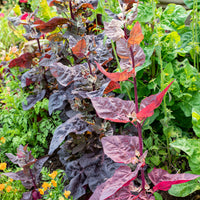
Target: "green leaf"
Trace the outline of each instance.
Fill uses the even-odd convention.
[[[192,110],[192,119],[193,129],[195,133],[199,138],[200,136],[200,106],[196,107],[193,107]]]
[[[149,22],[152,20],[153,16],[153,10],[152,3],[148,3],[144,4],[139,4],[138,7],[138,14],[136,20],[140,22],[146,22],[144,23]],[[155,4],[154,2],[154,6],[155,8]]]
[[[150,160],[151,160],[152,163],[156,166],[158,166],[159,165],[161,161],[160,162],[160,157],[156,155],[155,156],[151,156]]]
[[[193,4],[194,0],[184,0],[184,2],[189,9],[193,9]],[[200,0],[197,0],[197,8],[200,9]]]
[[[187,196],[192,193],[198,190],[200,190],[200,183],[198,182],[199,178],[197,178],[197,179],[189,181],[185,183],[174,185],[172,185],[172,186],[168,192],[170,193],[168,194],[178,197],[183,197]]]
[[[158,193],[156,192],[154,192],[154,194],[155,200],[163,200],[162,196]]]

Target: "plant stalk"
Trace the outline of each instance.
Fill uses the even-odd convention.
[[[72,9],[72,5],[71,0],[69,2],[70,11],[71,17],[74,21],[75,19]]]
[[[137,128],[139,140],[140,154],[141,157],[143,154],[143,142],[142,133],[142,129],[141,122],[140,124],[137,120]],[[135,107],[136,115],[139,111],[138,102],[137,87],[137,83],[136,76],[135,75],[133,79],[134,89],[135,103]],[[145,191],[145,181],[144,170],[142,167],[141,171],[142,187],[143,191]],[[132,67],[135,68],[134,57],[133,50],[131,46],[130,48],[132,63]]]

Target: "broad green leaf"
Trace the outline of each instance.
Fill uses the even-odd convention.
[[[200,106],[192,108],[192,119],[193,129],[195,133],[199,138],[200,136]]]
[[[178,197],[183,197],[187,196],[192,193],[198,190],[200,190],[200,178],[197,178],[197,179],[189,181],[189,182],[184,183],[176,185],[172,185],[171,189],[168,191],[170,195],[172,195]]]
[[[188,8],[193,9],[193,6],[194,0],[184,0],[184,2]],[[200,0],[197,0],[197,8],[200,9]]]
[[[184,25],[186,19],[190,13],[192,11],[186,11],[184,7],[179,5],[173,4],[168,4],[168,5],[164,11],[162,15],[162,19],[169,20],[170,24],[170,25],[174,30],[179,29],[177,28],[181,26]]]
[[[200,139],[192,139],[180,138],[182,139],[178,139],[169,145],[175,148],[177,148],[183,151],[187,154],[189,155],[189,160],[188,158],[189,165],[193,173],[198,174],[200,174]]]
[[[153,16],[153,12],[152,3],[147,3],[145,4],[139,4],[138,7],[138,14],[136,20],[140,22],[150,22],[152,20]],[[154,6],[155,8],[155,4],[154,2]]]
[[[175,147],[173,148],[177,148],[183,151],[191,157],[194,153],[200,153],[200,140],[196,139],[191,139],[182,138],[178,139],[175,141],[171,143],[170,142],[170,146]]]

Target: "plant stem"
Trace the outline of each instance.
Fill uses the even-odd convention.
[[[142,132],[142,128],[141,124],[137,121],[137,128],[139,140],[140,154],[141,157],[143,154],[143,145]],[[137,83],[136,76],[135,75],[133,79],[134,89],[135,103],[135,107],[136,115],[139,111],[138,102],[137,87]],[[143,191],[145,191],[145,181],[144,170],[142,167],[141,171],[142,187]],[[133,50],[131,46],[130,48],[132,63],[132,67],[135,68],[134,57]]]
[[[69,2],[70,11],[71,17],[74,21],[75,19],[72,9],[72,5],[71,0]]]

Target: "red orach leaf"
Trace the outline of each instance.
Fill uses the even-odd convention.
[[[135,179],[137,176],[140,169],[141,163],[137,165],[137,167],[133,173],[130,168],[127,166],[122,166],[117,169],[112,177],[102,184],[96,188],[95,192],[93,194],[90,198],[89,200],[104,200],[112,196],[113,195],[123,187],[125,187],[129,185],[131,181]]]
[[[93,97],[95,98],[91,98],[92,103],[99,117],[101,118],[115,122],[126,123],[130,122],[129,116],[133,113],[135,112],[135,105],[133,101],[128,101],[122,100],[118,98],[99,97]]]
[[[128,46],[130,47],[131,45],[135,45],[135,44],[139,45],[140,43],[144,38],[143,33],[142,35],[142,30],[139,22],[136,22],[130,33],[130,36],[128,40]]]
[[[137,159],[136,154],[138,157],[139,150],[139,138],[135,136],[119,135],[120,136],[110,136],[104,137],[101,139],[104,151],[104,153],[114,161],[119,163],[123,163],[127,164],[131,163],[135,164],[138,162],[138,158]]]
[[[32,53],[26,53],[24,54],[19,57],[14,59],[10,62],[8,66],[10,68],[14,68],[12,67],[18,66],[24,68],[30,68],[31,66],[32,61],[33,57],[34,57]]]
[[[82,38],[81,40],[77,42],[77,44],[73,47],[72,48],[73,55],[74,53],[78,58],[82,58],[85,57],[86,51],[86,43],[85,39]]]
[[[118,82],[110,81],[107,87],[105,88],[104,93],[105,94],[106,94],[114,90],[115,89],[119,89],[120,88],[120,84]]]
[[[68,19],[59,17],[55,17],[51,19],[47,22],[46,23],[41,20],[37,20],[37,21],[33,23],[37,25],[35,26],[36,28],[37,29],[44,33],[53,32],[51,31],[55,30],[58,25],[62,25],[68,23],[69,21]]]
[[[197,178],[200,177],[200,175],[189,174],[185,173],[179,174],[170,174],[166,171],[162,169],[158,169],[154,168],[148,175],[150,179],[155,186],[153,188],[154,192],[158,190],[161,190],[166,191],[170,189],[172,185],[177,184],[183,183]]]
[[[27,3],[29,1],[27,0],[19,0],[20,3]]]
[[[140,111],[137,115],[137,119],[139,119],[141,121],[146,118],[152,116],[154,113],[154,111],[161,103],[165,94],[168,90],[171,85],[174,81],[172,81],[163,91],[157,94],[149,96],[150,97],[146,97],[144,100],[142,100],[140,107]]]
[[[63,1],[61,0],[47,0],[47,2],[50,7],[55,5],[53,4],[55,3],[59,3]]]
[[[135,69],[133,68],[129,73],[128,70],[126,70],[122,72],[110,73],[105,71],[101,65],[100,65],[96,62],[95,62],[99,70],[106,76],[110,79],[115,82],[121,81],[125,81],[129,78],[133,76],[135,73]]]

